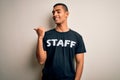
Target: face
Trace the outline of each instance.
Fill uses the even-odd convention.
[[[68,15],[68,11],[65,11],[63,7],[64,6],[59,5],[55,7],[54,8],[52,12],[53,14],[53,20],[54,20],[56,24],[60,24],[64,23],[67,19]]]

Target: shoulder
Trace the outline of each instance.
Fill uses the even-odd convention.
[[[55,33],[55,29],[51,29],[47,31],[46,30],[45,35],[50,35]]]
[[[46,38],[55,36],[55,29],[51,29],[47,31],[46,30],[44,38],[46,39]]]
[[[82,35],[79,33],[71,29],[71,34],[72,34],[77,37],[80,38],[82,38]]]
[[[55,29],[51,29],[45,32],[47,34],[55,32]]]

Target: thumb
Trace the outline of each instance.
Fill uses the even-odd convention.
[[[37,31],[37,28],[34,28],[35,31]]]

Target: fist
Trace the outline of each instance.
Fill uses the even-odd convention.
[[[45,28],[43,27],[39,27],[34,29],[36,32],[39,38],[44,38],[45,30]]]

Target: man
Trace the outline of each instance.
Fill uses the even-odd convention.
[[[82,74],[84,61],[84,52],[86,52],[86,51],[83,40],[81,35],[74,31],[70,29],[69,28],[67,24],[67,20],[69,13],[68,9],[66,5],[62,3],[58,3],[53,6],[53,12],[52,10],[54,22],[56,23],[56,25],[55,29],[51,29],[51,30],[45,32],[45,29],[43,27],[35,28],[35,30],[37,33],[38,37],[37,52],[36,51],[37,58],[40,64],[44,64],[45,63],[43,71],[43,75],[42,80],[80,80]],[[74,64],[75,66],[74,62],[76,61],[76,69],[75,71]],[[75,58],[75,61],[74,60]]]

